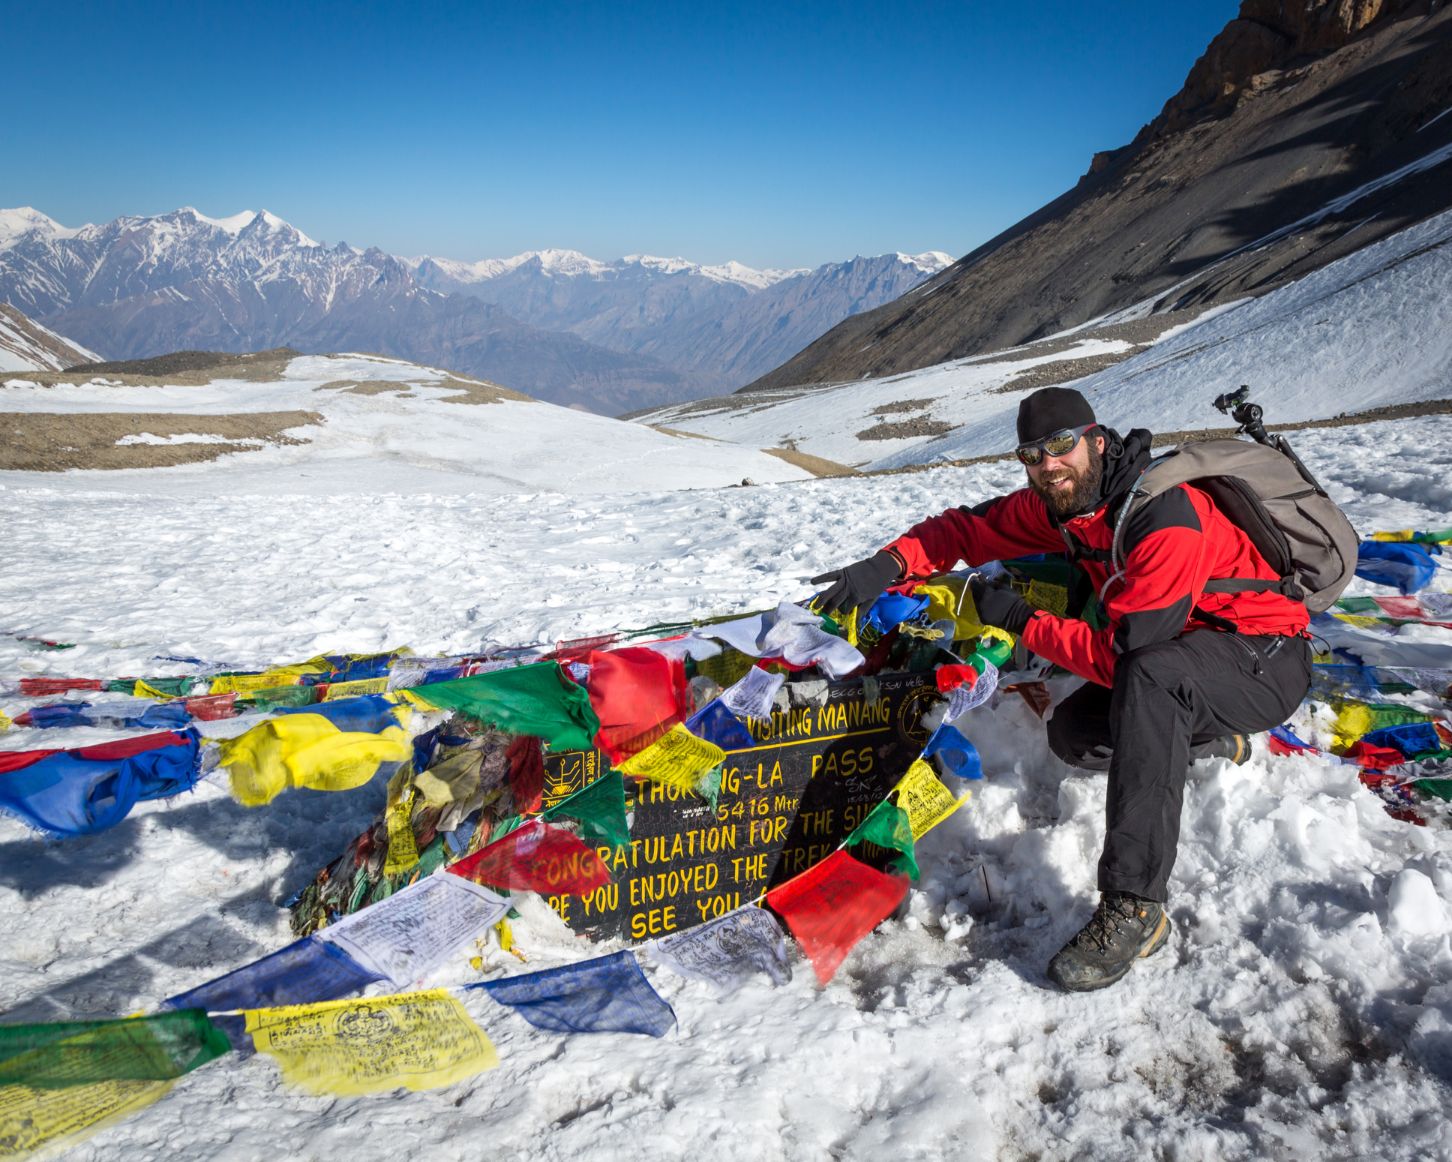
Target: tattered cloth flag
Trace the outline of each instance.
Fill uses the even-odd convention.
[[[611,882],[609,870],[596,851],[569,832],[536,819],[521,826],[447,868],[448,872],[487,886],[535,891],[545,894],[584,895]]]
[[[625,950],[614,954],[553,969],[468,986],[485,991],[496,1001],[511,1007],[537,1029],[561,1033],[637,1033],[660,1038],[677,1023],[672,1007],[650,986],[632,952]]]
[[[611,769],[591,783],[545,810],[541,815],[546,821],[569,817],[579,825],[583,836],[588,841],[617,848],[628,847],[631,841],[627,816],[623,776],[618,771]]]
[[[497,1066],[500,1060],[491,1041],[470,1017],[457,998],[442,989],[427,992],[248,1011],[245,1015],[246,1028],[258,1050],[276,1059],[286,1080],[317,1094],[358,1095],[395,1089],[425,1090],[449,1085]]]
[[[943,722],[929,739],[922,753],[923,758],[938,757],[950,773],[959,778],[968,779],[981,779],[983,775],[980,757],[973,743],[948,722]]]
[[[591,750],[599,724],[585,690],[565,676],[556,662],[550,661],[498,669],[468,677],[410,688],[405,695],[411,699],[441,709],[450,709],[510,733],[536,736],[545,740],[554,750]]]
[[[786,680],[785,674],[772,672],[753,666],[734,684],[722,692],[720,700],[725,707],[741,718],[769,719],[774,705],[775,696]]]
[[[190,1009],[137,1018],[21,1025],[0,1025],[0,1086],[20,1084],[34,1088],[57,1088],[108,1081],[158,1081],[174,1079],[232,1050],[228,1039],[200,1010]]]
[[[361,991],[365,986],[383,978],[380,974],[358,963],[341,948],[309,935],[260,959],[168,999],[164,1004],[174,1008],[195,1008],[221,1012],[336,999]]]
[[[692,705],[683,662],[643,647],[628,647],[589,654],[589,698],[600,724],[594,742],[616,764],[645,749],[691,713]]]
[[[707,703],[685,722],[686,729],[695,735],[727,751],[747,749],[755,746],[755,741],[746,725],[718,697]]]
[[[342,946],[357,962],[380,973],[397,988],[406,988],[426,978],[462,945],[482,934],[506,914],[510,901],[458,875],[436,874],[419,880],[393,895],[341,919],[319,932],[318,939]]]
[[[619,764],[620,771],[635,778],[694,793],[705,776],[725,760],[725,752],[719,747],[690,733],[684,726],[678,724],[649,747]]]
[[[45,1089],[16,1084],[0,1086],[0,1157],[16,1158],[29,1156],[45,1148],[52,1150],[75,1144],[106,1126],[123,1119],[154,1103],[170,1091],[175,1081],[109,1081],[57,1089]]]
[[[1355,573],[1357,577],[1379,584],[1397,588],[1401,595],[1406,596],[1416,592],[1430,583],[1438,568],[1432,554],[1438,551],[1438,545],[1403,542],[1362,541],[1358,548],[1358,561]]]
[[[983,672],[971,684],[966,681],[952,689],[949,699],[949,704],[944,716],[945,721],[953,721],[968,711],[976,708],[986,702],[998,688],[999,670],[991,661],[983,660]]]
[[[899,906],[910,888],[906,877],[883,874],[867,866],[840,849],[826,859],[766,894],[766,903],[785,921],[811,962],[821,984],[827,985],[851,949]]]
[[[862,653],[845,640],[824,631],[819,616],[789,602],[784,602],[774,611],[703,627],[699,632],[725,642],[742,653],[757,657],[781,657],[795,666],[817,665],[832,679],[842,678],[861,667],[866,661]]]
[[[382,764],[407,762],[412,752],[407,735],[399,723],[398,713],[406,708],[396,707],[381,696],[365,697],[304,710],[288,710],[234,738],[220,742],[219,764],[230,771],[232,795],[246,806],[263,806],[288,787],[328,791],[350,790],[372,780]]]
[[[61,838],[96,833],[119,823],[139,801],[170,797],[193,787],[200,772],[199,738],[193,730],[148,735],[68,750],[43,750],[0,753],[0,807],[33,827]]]
[[[663,965],[682,975],[705,981],[722,990],[733,990],[764,972],[777,985],[789,983],[791,975],[783,931],[774,916],[760,907],[749,905],[699,925],[657,940],[653,946],[654,954]]]
[[[901,869],[915,881],[920,878],[920,870],[916,860],[914,835],[906,812],[889,799],[884,799],[863,820],[846,839],[846,846],[853,846],[859,843],[870,843],[887,850],[894,850],[900,853]]]

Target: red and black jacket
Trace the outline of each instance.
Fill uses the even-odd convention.
[[[1110,687],[1118,655],[1191,631],[1217,627],[1257,635],[1299,635],[1310,620],[1304,605],[1277,592],[1206,593],[1204,583],[1214,578],[1279,579],[1242,530],[1230,521],[1201,489],[1182,484],[1141,505],[1131,515],[1122,539],[1123,570],[1110,581],[1109,558],[1115,522],[1132,485],[1149,462],[1150,432],[1137,428],[1122,440],[1109,430],[1100,503],[1093,510],[1060,522],[1028,487],[970,508],[956,507],[916,525],[885,548],[902,561],[905,579],[924,579],[963,563],[976,565],[1041,553],[1065,553],[1069,535],[1076,544],[1076,559],[1102,601],[1108,625],[1096,631],[1083,621],[1037,610],[1022,635],[1025,645],[1035,653],[1091,681]]]

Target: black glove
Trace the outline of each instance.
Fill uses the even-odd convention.
[[[881,550],[869,558],[812,578],[810,583],[814,585],[831,582],[831,587],[815,599],[815,606],[821,612],[827,614],[872,604],[888,587],[902,578],[902,567],[897,557],[885,550]]]
[[[997,627],[1016,635],[1021,634],[1026,627],[1034,611],[1012,588],[991,586],[976,574],[968,583],[979,620],[983,625]]]

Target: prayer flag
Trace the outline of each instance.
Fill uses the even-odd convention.
[[[614,954],[553,969],[485,982],[470,987],[485,990],[494,1000],[511,1007],[537,1029],[562,1033],[636,1033],[660,1038],[677,1023],[672,1007],[652,988],[629,949]]]
[[[204,695],[186,698],[183,703],[187,711],[195,721],[212,721],[232,717],[236,715],[235,705],[238,695],[233,692],[216,695]]]
[[[448,867],[449,872],[488,886],[535,891],[546,894],[583,895],[610,882],[609,870],[596,852],[568,831],[535,820],[519,827]]]
[[[267,1053],[279,1063],[284,1079],[315,1093],[348,1096],[403,1088],[421,1090],[446,1086],[497,1066],[499,1060],[493,1045],[456,998],[443,990],[247,1011],[246,1028],[259,1052]]]
[[[345,681],[331,681],[327,683],[323,701],[328,702],[360,696],[381,694],[388,690],[388,677],[381,677],[354,679]]]
[[[769,720],[774,706],[775,696],[786,680],[783,673],[775,673],[753,666],[734,684],[723,691],[719,699],[725,707],[741,718],[755,718],[759,720]]]
[[[396,987],[406,988],[430,976],[460,947],[487,930],[509,911],[510,901],[460,876],[437,874],[423,878],[384,899],[339,920],[318,932],[319,939],[342,946],[358,963],[381,974]]]
[[[686,721],[685,726],[690,732],[726,751],[746,749],[755,746],[755,741],[746,725],[725,704],[720,697],[707,703]]]
[[[946,721],[953,721],[968,711],[985,703],[997,689],[999,670],[992,662],[986,659],[980,659],[983,669],[971,686],[967,681],[957,686],[952,690],[944,717]]]
[[[867,623],[883,635],[903,622],[912,619],[930,606],[930,599],[920,594],[911,596],[889,591],[878,597],[868,612]]]
[[[1302,740],[1286,727],[1282,725],[1274,728],[1270,731],[1268,742],[1268,748],[1272,754],[1279,755],[1310,753],[1316,753],[1316,748]]]
[[[599,725],[585,690],[564,676],[558,664],[552,661],[498,669],[468,677],[414,687],[406,692],[414,699],[439,708],[453,710],[511,733],[539,736],[556,750],[589,750]]]
[[[36,1088],[56,1088],[108,1081],[172,1080],[232,1050],[229,1042],[200,1009],[188,1009],[135,1018],[0,1026],[0,1086],[18,1084]]]
[[[770,912],[752,904],[725,915],[657,940],[654,945],[654,954],[661,963],[682,975],[705,981],[724,991],[734,989],[763,972],[778,986],[791,981],[791,972],[782,928]]]
[[[916,587],[915,594],[929,598],[928,617],[934,621],[950,620],[954,623],[953,640],[964,641],[978,636],[982,629],[968,584],[968,579],[960,576],[946,575]]]
[[[628,846],[631,841],[626,812],[624,782],[619,771],[611,769],[585,787],[545,810],[542,817],[549,821],[563,816],[577,821],[585,839],[596,844],[607,844],[616,848]]]
[[[385,808],[385,827],[387,839],[387,851],[382,871],[385,877],[400,875],[419,863],[419,854],[412,824],[413,788],[408,789]],[[400,772],[406,773],[406,768],[401,767]]]
[[[382,764],[407,762],[412,753],[407,735],[399,725],[388,726],[375,733],[342,730],[323,714],[296,710],[261,723],[240,736],[220,742],[219,764],[229,770],[233,796],[248,807],[267,803],[289,786],[323,791],[352,790],[372,779]]]
[[[115,825],[128,814],[136,802],[168,797],[194,787],[200,768],[199,738],[193,730],[153,734],[68,750],[45,750],[0,753],[0,809],[43,831],[62,838],[95,833]]]
[[[938,757],[949,772],[959,778],[968,779],[981,779],[983,775],[980,757],[973,743],[950,723],[944,721],[929,739],[923,751],[923,758]]]
[[[342,948],[309,935],[264,957],[164,1001],[168,1007],[182,1009],[193,1008],[216,1012],[330,1000],[356,993],[382,976],[358,963]]]
[[[506,754],[509,786],[513,799],[515,812],[521,814],[537,812],[541,806],[545,776],[545,768],[540,740],[534,736],[520,735],[509,744]]]
[[[19,693],[26,697],[37,697],[59,695],[73,690],[84,691],[101,691],[105,684],[98,679],[25,677],[19,680]]]
[[[917,840],[955,812],[970,797],[965,793],[961,798],[954,795],[941,781],[932,767],[921,759],[916,759],[907,772],[893,789],[898,806],[905,811],[913,838]]]
[[[850,856],[845,850],[840,850],[767,894],[766,903],[781,916],[808,956],[821,984],[827,984],[852,948],[900,905],[908,890],[907,878],[880,873]]]
[[[400,726],[412,712],[411,707],[402,706],[385,695],[375,694],[319,703],[302,708],[280,708],[279,715],[302,714],[319,716],[331,723],[340,731],[376,733],[390,727]]]
[[[882,848],[899,852],[904,871],[915,881],[920,878],[920,871],[916,860],[914,835],[906,812],[886,798],[877,805],[847,838],[846,845],[851,846],[861,843],[870,843]]]
[[[619,771],[635,778],[659,783],[694,793],[703,776],[725,760],[725,752],[714,744],[691,734],[684,726],[678,724],[649,747],[619,764]]]
[[[948,693],[965,684],[970,686],[974,685],[980,676],[978,670],[968,664],[946,664],[936,667],[935,676],[937,688],[940,693]]]
[[[1406,542],[1362,541],[1359,546],[1355,576],[1375,583],[1397,588],[1401,596],[1408,596],[1427,586],[1436,572],[1436,564],[1432,555],[1439,547]]]
[[[616,764],[651,745],[692,711],[683,662],[643,647],[626,647],[610,651],[590,653],[589,699],[600,722],[594,741]]]
[[[174,1081],[123,1081],[102,1082],[57,1089],[34,1088],[23,1085],[0,1086],[0,1157],[28,1157],[44,1149],[73,1145],[101,1129],[134,1113],[157,1101],[173,1088]]]
[[[1380,728],[1364,735],[1361,741],[1374,746],[1394,748],[1408,760],[1439,756],[1444,750],[1443,742],[1434,725],[1428,721]]]

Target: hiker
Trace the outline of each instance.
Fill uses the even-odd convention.
[[[1287,719],[1308,691],[1311,669],[1307,607],[1271,585],[1259,591],[1206,591],[1211,578],[1280,579],[1244,533],[1201,489],[1180,483],[1133,509],[1119,534],[1122,570],[1108,576],[1116,519],[1150,457],[1151,433],[1135,428],[1124,437],[1097,422],[1087,399],[1073,389],[1049,386],[1026,397],[1019,407],[1017,456],[1026,468],[1027,488],[924,520],[871,557],[812,580],[832,583],[819,602],[824,612],[868,606],[889,587],[967,565],[1067,550],[1082,574],[1071,591],[1088,581],[1102,603],[1102,626],[1032,608],[1010,588],[969,581],[980,622],[1020,635],[1027,649],[1085,679],[1085,684],[1059,703],[1047,725],[1050,748],[1069,765],[1108,773],[1105,840],[1098,870],[1099,904],[1089,922],[1048,965],[1049,978],[1066,990],[1081,991],[1113,985],[1140,959],[1164,946],[1171,927],[1164,905],[1177,848],[1184,784],[1191,759],[1220,756],[1242,764],[1249,755],[1248,736]]]

